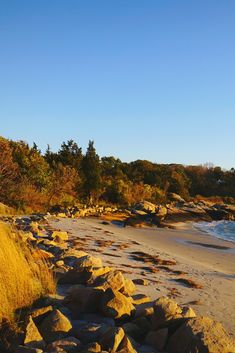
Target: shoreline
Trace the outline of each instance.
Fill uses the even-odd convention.
[[[147,295],[153,300],[158,297],[167,295],[181,304],[189,304],[200,315],[207,315],[221,322],[229,332],[235,336],[235,299],[233,294],[235,290],[235,244],[231,244],[231,249],[210,248],[204,245],[209,243],[214,246],[225,246],[225,241],[218,239],[194,229],[190,224],[184,225],[184,229],[171,229],[161,228],[157,229],[125,227],[121,228],[112,224],[104,225],[100,219],[92,218],[69,219],[63,218],[50,218],[49,223],[53,228],[69,231],[71,244],[96,256],[100,256],[106,266],[113,266],[124,272],[126,276],[132,279],[141,279],[149,282],[148,286],[137,285],[137,292]],[[163,265],[155,267],[146,256],[156,257],[162,261]],[[190,280],[195,287],[181,282],[185,279]],[[192,244],[188,241],[194,241],[204,246]],[[140,258],[136,260],[136,254],[141,254]]]

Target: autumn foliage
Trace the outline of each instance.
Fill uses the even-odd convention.
[[[67,205],[74,204],[78,202],[89,203],[103,202],[125,206],[143,200],[148,200],[152,202],[167,202],[169,193],[177,193],[186,199],[195,198],[214,198],[234,203],[235,193],[235,169],[223,170],[219,167],[215,167],[211,165],[187,166],[176,164],[159,164],[144,160],[139,160],[128,163],[124,163],[119,159],[112,157],[104,157],[100,158],[95,149],[93,141],[89,141],[88,147],[84,155],[81,148],[72,140],[62,143],[58,152],[52,152],[49,147],[44,155],[40,151],[35,143],[31,148],[25,141],[14,142],[0,136],[0,202],[26,212],[47,210],[51,206],[58,204]]]

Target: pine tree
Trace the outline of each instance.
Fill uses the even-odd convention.
[[[83,157],[82,164],[82,169],[84,177],[84,182],[83,187],[85,195],[87,198],[90,204],[98,198],[99,192],[101,188],[101,171],[100,160],[98,155],[96,152],[94,145],[94,141],[89,141],[88,147],[85,156]]]

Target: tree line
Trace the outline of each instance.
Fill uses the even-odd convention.
[[[156,203],[167,203],[170,193],[176,193],[187,200],[195,198],[214,198],[231,203],[235,203],[235,169],[226,170],[212,165],[186,166],[179,164],[159,164],[144,160],[138,160],[128,163],[122,162],[119,158],[109,157],[100,157],[97,153],[93,141],[89,141],[85,154],[75,141],[71,140],[62,143],[58,152],[52,152],[49,146],[43,155],[35,143],[31,146],[23,141],[12,141],[0,136],[0,201],[6,204],[25,211],[34,211],[47,210],[50,206],[58,204],[68,206],[79,202],[89,204],[102,203],[126,206],[142,200],[146,200]]]

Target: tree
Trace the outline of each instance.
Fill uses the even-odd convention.
[[[77,172],[73,167],[69,166],[65,166],[61,163],[57,163],[59,164],[55,164],[50,176],[50,186],[48,190],[48,205],[52,204],[53,202],[60,203],[65,199],[69,197],[73,200],[76,196],[76,192],[77,184],[79,181],[78,173]]]
[[[18,167],[16,163],[14,163],[12,155],[12,149],[11,149],[9,141],[1,137],[0,138],[0,201],[4,202],[11,203],[12,192],[17,190],[16,189],[16,180],[18,176]]]
[[[78,147],[77,143],[72,140],[68,140],[66,144],[66,142],[62,142],[60,150],[58,152],[58,159],[63,165],[67,165],[72,167],[76,169],[78,171],[80,168],[82,157],[82,149]]]
[[[98,155],[96,152],[94,145],[94,141],[89,141],[88,147],[85,156],[83,157],[82,164],[82,169],[84,180],[83,187],[85,196],[86,196],[88,200],[92,205],[93,200],[97,200],[98,197],[100,192],[101,186],[101,171],[100,160]]]

